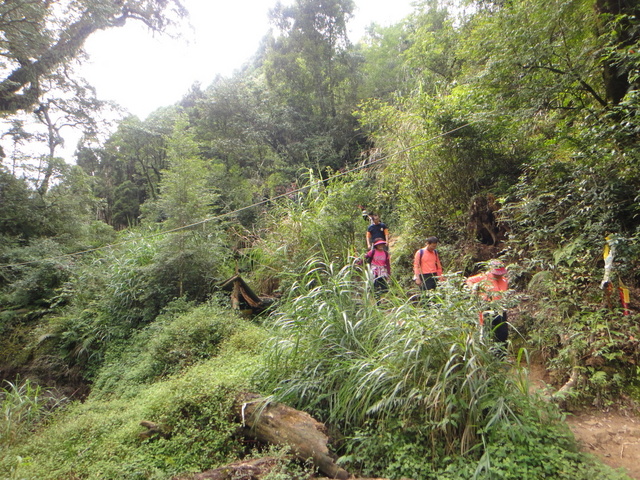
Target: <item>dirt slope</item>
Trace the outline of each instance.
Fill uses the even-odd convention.
[[[596,456],[604,463],[614,468],[622,468],[632,478],[640,480],[640,416],[637,409],[629,408],[606,412],[595,408],[594,409],[568,413],[566,420],[576,439],[583,450]],[[531,388],[543,390],[548,393],[554,389],[549,386],[549,379],[545,368],[538,363],[533,363],[528,367]]]
[[[631,413],[623,411],[615,412],[609,412],[590,411],[567,416],[567,422],[584,451],[589,452],[600,458],[603,463],[615,468],[623,468],[631,478],[640,480],[640,417]]]

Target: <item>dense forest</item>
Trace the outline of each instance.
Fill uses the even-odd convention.
[[[630,479],[629,473],[609,467],[581,450],[563,418],[575,411],[623,410],[637,419],[640,385],[640,5],[634,0],[419,0],[410,16],[391,26],[372,25],[356,44],[346,34],[356,8],[353,0],[273,2],[269,29],[253,57],[233,75],[194,85],[177,104],[159,109],[144,119],[120,114],[118,108],[96,98],[94,89],[73,71],[84,58],[83,44],[94,32],[140,21],[155,32],[176,33],[187,13],[178,0],[6,0],[0,4],[0,109],[4,122],[0,193],[0,473],[2,479],[130,479],[261,478],[270,480],[343,475],[397,479]],[[292,443],[258,441],[245,431],[246,398],[258,398],[258,414],[277,404],[311,416],[326,432],[334,471],[304,457]],[[389,229],[390,279],[387,293],[375,292],[365,263],[367,220],[362,211],[378,213]],[[488,304],[467,287],[466,279],[499,258],[508,268],[509,291]],[[421,292],[413,281],[414,254],[435,234],[444,272],[435,290]],[[496,354],[496,341],[477,316],[481,310],[507,310],[510,330],[506,356]],[[72,165],[59,158],[65,129],[82,131]],[[533,388],[530,375],[533,366],[545,370],[546,388]],[[249,474],[229,465],[263,465]]]

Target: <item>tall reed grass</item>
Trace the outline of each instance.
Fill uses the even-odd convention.
[[[0,422],[0,445],[12,444],[24,434],[28,432],[50,412],[52,408],[60,404],[63,400],[56,400],[38,385],[34,385],[29,379],[22,381],[18,378],[13,382],[4,379],[4,387],[0,387],[0,407],[1,411]]]
[[[308,261],[305,278],[293,286],[288,300],[273,321],[273,337],[268,348],[269,354],[263,380],[273,399],[289,403],[316,415],[346,432],[353,431],[373,421],[382,428],[390,424],[418,425],[433,447],[451,452],[467,452],[480,442],[483,433],[496,423],[518,422],[517,406],[528,396],[525,376],[509,373],[512,367],[492,354],[493,341],[477,327],[478,303],[464,287],[463,278],[453,275],[431,295],[418,301],[410,301],[410,294],[395,283],[383,301],[378,302],[360,270],[354,264],[343,267],[317,259]]]

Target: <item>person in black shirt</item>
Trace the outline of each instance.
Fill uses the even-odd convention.
[[[368,250],[372,248],[373,244],[376,240],[381,239],[385,241],[388,246],[389,240],[389,233],[388,229],[386,225],[380,221],[379,215],[375,214],[370,214],[371,222],[367,230],[366,237]]]

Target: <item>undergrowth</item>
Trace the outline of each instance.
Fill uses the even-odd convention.
[[[526,350],[513,351],[515,366],[497,357],[489,332],[479,330],[476,321],[479,304],[463,286],[463,279],[453,275],[434,292],[416,302],[406,302],[407,294],[397,285],[392,285],[392,292],[381,301],[372,294],[360,273],[350,266],[339,269],[329,262],[313,260],[308,263],[304,281],[297,283],[272,325],[273,337],[268,346],[267,366],[261,378],[266,389],[273,392],[272,399],[290,403],[337,427],[344,436],[334,447],[341,453],[340,463],[349,471],[392,478],[447,479],[494,478],[627,478],[580,455],[556,407],[531,394],[525,369],[517,366],[526,363]]]
[[[153,335],[142,337],[146,339],[132,355],[123,349],[108,353],[113,363],[105,365],[97,377],[98,389],[83,403],[77,402],[55,415],[48,424],[39,429],[25,442],[7,449],[0,455],[0,471],[9,472],[6,478],[27,479],[128,479],[132,478],[165,479],[180,473],[203,471],[237,459],[245,447],[234,437],[238,425],[231,406],[239,392],[253,389],[251,380],[259,364],[258,327],[212,305],[204,305],[179,315],[163,317],[155,328],[148,326]],[[194,355],[183,362],[175,362],[174,354],[168,354],[165,341],[177,338],[176,346]],[[150,422],[158,426],[158,432],[148,436],[140,421]],[[136,363],[142,367],[135,374]],[[148,369],[149,365],[156,365],[158,369]],[[139,374],[154,371],[153,375]]]

